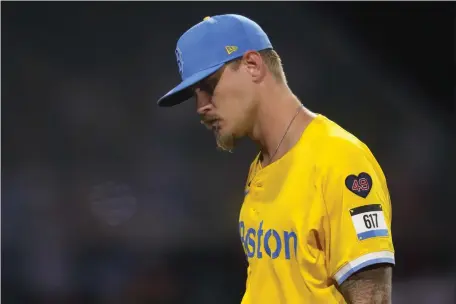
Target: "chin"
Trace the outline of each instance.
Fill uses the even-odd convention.
[[[220,132],[216,133],[216,140],[218,148],[219,148],[226,151],[232,152],[233,148],[234,150],[235,143],[235,139],[234,135],[228,132],[218,131]]]

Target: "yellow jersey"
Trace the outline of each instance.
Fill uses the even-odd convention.
[[[240,238],[249,264],[247,271],[246,290],[242,300],[242,304],[346,303],[336,287],[353,273],[364,267],[378,263],[394,264],[394,251],[391,232],[391,203],[384,173],[368,147],[358,139],[323,115],[317,115],[304,131],[298,143],[278,160],[263,168],[258,155],[251,164],[245,191],[245,198],[240,212],[239,225]]]

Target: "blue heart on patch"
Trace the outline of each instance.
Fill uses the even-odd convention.
[[[345,182],[346,187],[352,192],[357,195],[361,197],[366,198],[370,192],[370,191],[372,187],[372,179],[369,174],[365,173],[366,172],[361,172],[358,176],[354,175],[353,174],[346,177]]]

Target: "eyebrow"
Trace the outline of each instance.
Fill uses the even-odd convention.
[[[212,81],[216,79],[220,78],[221,72],[222,67],[221,69],[218,70],[212,74],[202,80],[203,81]]]
[[[220,79],[222,73],[226,66],[223,66],[218,70],[210,75],[191,86],[191,90],[193,91],[199,86],[201,86],[201,83],[204,87],[206,85],[213,86],[213,83],[215,80],[216,84],[217,84]]]

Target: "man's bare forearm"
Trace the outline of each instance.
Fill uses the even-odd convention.
[[[341,284],[339,288],[347,303],[354,304],[391,304],[392,282],[392,265],[382,264],[372,266],[367,267],[352,275]]]

